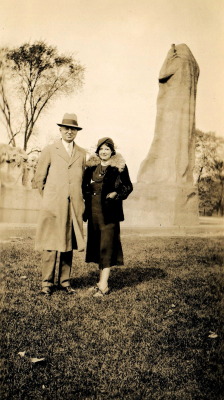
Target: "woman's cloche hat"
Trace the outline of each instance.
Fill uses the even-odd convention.
[[[116,151],[114,150],[115,148],[115,147],[114,143],[112,139],[108,137],[104,137],[104,138],[99,139],[97,144],[96,153],[98,153],[100,148],[103,144],[105,144],[110,145],[108,146],[112,149],[110,150]]]
[[[71,114],[65,113],[62,120],[62,123],[57,123],[58,126],[62,126],[73,127],[77,129],[78,130],[82,130],[82,128],[78,126],[78,123],[76,114]]]

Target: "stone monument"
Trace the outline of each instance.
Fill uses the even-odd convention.
[[[198,199],[197,192],[193,182],[193,173],[195,154],[195,117],[196,91],[199,74],[199,67],[187,44],[178,45],[172,45],[162,66],[159,76],[159,92],[157,102],[157,112],[154,139],[148,154],[141,164],[133,191],[126,203],[126,224],[138,226],[181,226],[198,224]]]
[[[36,223],[40,202],[40,197],[37,190],[32,190],[32,181],[35,171],[38,156],[34,154],[27,155],[25,151],[18,147],[13,147],[6,144],[0,143],[0,222],[27,223]]]

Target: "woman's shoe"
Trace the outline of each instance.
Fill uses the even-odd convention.
[[[95,294],[94,292],[93,297],[102,297],[109,294],[110,289],[107,287],[106,289],[102,290],[98,287],[94,288],[96,289]]]
[[[96,293],[98,289],[98,286],[92,286],[94,287],[90,287],[88,290],[88,293],[92,295]]]

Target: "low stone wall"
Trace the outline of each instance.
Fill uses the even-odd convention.
[[[126,201],[124,201],[124,205],[125,221],[128,226],[139,227],[161,227],[184,226],[193,226],[199,224],[197,189],[191,185],[167,185],[153,184],[155,185],[136,183],[133,191]]]
[[[17,223],[36,223],[41,202],[41,197],[37,189],[31,189],[23,187],[1,187],[0,206],[0,222]]]

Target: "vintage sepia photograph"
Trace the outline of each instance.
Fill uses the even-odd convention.
[[[0,397],[5,400],[224,400],[224,119],[223,104],[224,82],[224,0],[2,0],[0,7],[0,226],[1,308],[1,380]]]

